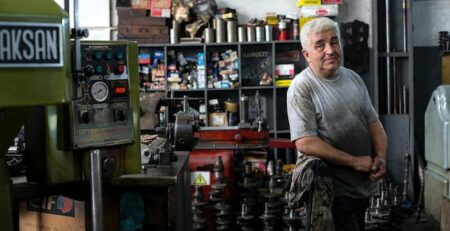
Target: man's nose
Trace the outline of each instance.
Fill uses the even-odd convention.
[[[333,54],[337,51],[335,51],[335,47],[331,44],[330,43],[326,43],[325,48],[326,55],[327,54]]]

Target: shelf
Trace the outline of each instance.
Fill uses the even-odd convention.
[[[240,88],[243,90],[252,90],[267,89],[273,89],[273,86],[245,86],[244,88],[244,86]]]
[[[154,92],[165,92],[166,96],[182,97],[183,96],[202,98],[203,102],[193,106],[196,111],[206,106],[206,110],[202,115],[202,120],[208,125],[210,119],[229,119],[227,115],[210,114],[216,109],[211,108],[210,99],[216,99],[220,102],[218,108],[223,109],[222,102],[232,100],[238,107],[236,114],[239,122],[244,115],[246,120],[251,121],[256,118],[255,95],[258,90],[260,95],[261,114],[272,137],[276,138],[280,136],[285,137],[289,135],[289,127],[287,122],[286,97],[286,87],[276,87],[274,79],[277,64],[294,64],[295,72],[299,72],[307,65],[300,51],[301,46],[299,40],[278,41],[216,43],[168,44],[147,44],[139,45],[145,53],[147,48],[149,53],[157,49],[164,52],[164,58],[160,60],[164,70],[165,86],[169,86],[166,79],[170,71],[178,70],[179,66],[187,65],[180,62],[181,58],[167,55],[171,50],[182,51],[185,59],[192,65],[198,64],[200,58],[202,67],[189,70],[198,70],[197,81],[202,83],[202,89],[173,89],[159,90]],[[229,80],[233,79],[232,88],[205,88],[213,75],[228,70],[233,70],[238,77],[232,79],[229,75]],[[259,86],[263,73],[273,77],[272,85]],[[150,82],[153,73],[150,69],[148,76],[143,75],[142,80]],[[212,52],[226,53],[220,56],[220,62]],[[222,59],[233,59],[233,64],[221,62]],[[245,103],[241,103],[240,98],[245,95],[249,100]],[[210,67],[215,62],[220,65],[216,67]],[[187,75],[179,74],[180,78]],[[227,50],[232,49],[231,53]]]
[[[238,88],[208,88],[207,91],[234,91],[240,89]]]
[[[408,58],[409,56],[409,52],[390,52],[388,53],[384,52],[380,52],[379,55],[379,57],[391,57]]]
[[[172,92],[201,92],[205,90],[206,89],[170,89],[167,91]]]

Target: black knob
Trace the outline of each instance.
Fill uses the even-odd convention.
[[[89,32],[88,29],[79,29],[77,32],[78,36],[81,38],[87,38],[89,36]]]
[[[86,76],[90,76],[95,74],[95,70],[93,66],[91,65],[87,65],[84,69],[84,71],[86,75]]]
[[[105,175],[110,175],[115,171],[116,165],[116,161],[115,159],[111,157],[106,157],[108,158],[104,158],[102,162],[102,167],[103,173],[107,174]]]
[[[125,114],[123,110],[118,110],[117,115],[117,119],[120,121],[124,121],[125,119]]]
[[[82,112],[81,115],[81,119],[82,123],[86,123],[85,124],[89,123],[90,119],[89,113],[87,112]]]

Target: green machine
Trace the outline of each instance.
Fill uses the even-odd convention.
[[[140,172],[138,69],[137,60],[138,47],[136,43],[128,42],[81,42],[77,39],[71,42],[68,14],[52,0],[0,0],[0,166],[0,221],[3,230],[14,230],[13,211],[14,196],[12,194],[14,187],[10,180],[5,158],[5,154],[21,127],[25,124],[25,130],[27,149],[27,179],[31,182],[47,185],[78,181],[90,181],[93,216],[93,223],[102,221],[102,217],[95,217],[102,213],[102,176],[106,174],[111,177]],[[102,224],[93,224],[93,230],[102,230]]]

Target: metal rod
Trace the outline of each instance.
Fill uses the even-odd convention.
[[[398,106],[399,108],[398,107],[399,114],[403,114],[404,113],[403,110],[403,94],[402,87],[399,86],[398,88],[399,96],[397,99],[398,101]]]
[[[392,102],[391,90],[392,86],[391,85],[391,66],[390,59],[387,55],[386,60],[386,78],[387,86],[386,84],[387,100],[387,114],[391,114],[391,100]],[[391,49],[390,38],[390,31],[389,27],[390,27],[389,23],[390,19],[389,8],[389,0],[385,0],[385,17],[386,21],[385,25],[386,29],[386,52],[389,53]]]
[[[403,0],[402,4],[403,12],[403,45],[403,51],[406,52],[407,52],[407,4],[406,0]]]
[[[405,85],[403,85],[403,95],[402,93],[403,97],[403,113],[406,114],[408,113],[407,108],[408,110],[407,103],[407,89]]]
[[[91,197],[92,221],[92,231],[103,231],[103,214],[102,203],[103,205],[102,198],[102,187],[101,164],[101,155],[100,150],[96,149],[90,151],[90,175]]]
[[[396,63],[396,59],[394,56],[393,59],[392,67],[393,73],[393,88],[392,86],[393,92],[393,112],[394,114],[398,114],[399,109],[398,111],[397,98],[397,76]]]
[[[76,33],[78,33],[79,25],[79,5],[78,0],[75,0],[73,4],[74,4],[74,13],[73,18],[74,26],[73,30],[75,34],[74,41],[75,45],[74,46],[74,58],[75,70],[76,72],[81,71],[81,55],[80,40]]]

